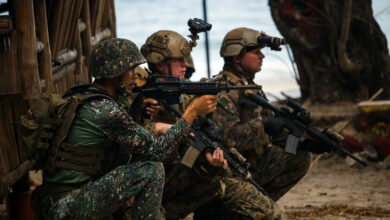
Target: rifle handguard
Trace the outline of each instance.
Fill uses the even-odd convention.
[[[245,96],[249,96],[251,94],[257,94],[257,91],[261,89],[261,85],[258,90],[254,90],[250,89],[251,90],[245,90],[244,93]]]
[[[241,154],[238,152],[236,148],[233,147],[229,149],[230,153],[234,155],[241,163],[245,163],[246,162],[246,158]]]
[[[336,138],[338,141],[343,142],[345,139],[342,135],[331,129],[327,129],[326,132],[327,134],[331,135],[331,136]]]

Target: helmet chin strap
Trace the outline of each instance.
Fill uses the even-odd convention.
[[[243,72],[250,73],[252,73],[248,70],[250,69],[248,69],[242,65],[241,60],[240,60],[239,64],[236,66],[239,66]]]
[[[168,74],[169,76],[173,76],[172,73],[171,63],[168,63]]]
[[[238,69],[238,67],[241,69],[242,74],[244,74],[245,78],[248,78],[246,79],[253,83],[253,81],[255,77],[255,73],[253,73],[247,68],[243,66],[241,60],[243,59],[241,58],[240,57],[240,62],[238,64],[234,64],[238,66],[236,68]]]
[[[173,76],[172,71],[171,63],[170,60],[167,60],[168,71],[168,75],[171,76]]]

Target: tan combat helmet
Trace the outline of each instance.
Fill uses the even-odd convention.
[[[159,63],[168,58],[183,58],[189,56],[192,48],[187,40],[182,36],[176,32],[167,30],[161,30],[156,32],[149,37],[141,48],[141,52],[145,57],[148,63],[155,63],[153,64]]]
[[[260,32],[252,29],[246,28],[236,28],[227,33],[223,40],[223,41],[220,52],[220,56],[223,57],[228,57],[238,55],[242,52],[243,49],[250,47],[259,47],[263,46],[258,43],[257,38],[260,36],[266,36],[265,32]]]

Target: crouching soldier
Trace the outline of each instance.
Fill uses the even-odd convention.
[[[221,178],[226,175],[221,168],[214,168],[221,166],[226,168],[226,160],[223,159],[223,153],[219,149],[213,152],[207,152],[200,155],[193,166],[189,166],[185,160],[188,152],[193,152],[190,139],[186,144],[177,145],[177,150],[175,154],[170,155],[169,160],[164,161],[164,165],[167,171],[167,179],[164,187],[163,206],[166,212],[167,219],[176,219],[183,218],[192,212],[196,212],[198,208],[210,201],[216,201],[227,209],[231,210],[241,218],[259,219],[264,216],[279,218],[281,213],[278,207],[270,198],[263,195],[250,183],[246,181],[236,180],[237,184],[235,186],[236,192],[240,193],[240,203],[237,201],[230,201],[237,206],[230,209],[230,204],[225,197],[225,184],[221,184]],[[173,31],[164,30],[156,32],[147,39],[141,50],[147,61],[151,74],[159,75],[172,76],[183,80],[188,66],[185,58],[189,56],[191,49],[186,39],[179,34]],[[173,123],[179,119],[168,111],[164,110],[159,112],[153,120],[159,122]],[[182,111],[186,109],[186,104],[184,103],[176,107]],[[262,208],[266,204],[269,208],[265,214]],[[182,100],[190,100],[187,97]]]
[[[161,135],[157,137],[136,123],[130,115],[115,102],[118,96],[131,91],[134,85],[135,75],[134,68],[146,61],[134,43],[124,39],[113,38],[101,42],[92,49],[90,74],[96,79],[92,85],[70,90],[63,96],[82,97],[86,94],[100,94],[94,98],[88,99],[75,110],[75,117],[59,149],[50,152],[47,163],[53,165],[54,170],[45,170],[43,176],[43,184],[34,191],[33,198],[34,210],[46,219],[92,219],[101,218],[115,211],[126,203],[133,196],[134,202],[131,213],[133,219],[160,219],[159,210],[162,196],[165,173],[161,161],[173,150],[175,145],[184,141],[191,131],[190,126],[196,115],[209,113],[216,109],[216,96],[203,96],[196,99],[191,103],[182,117],[170,128],[156,126],[156,131]],[[143,160],[133,162],[133,157],[143,157]]]
[[[260,204],[260,209],[263,214],[259,219],[272,219],[276,217],[269,214],[275,212],[276,201],[291,189],[308,171],[311,161],[311,154],[301,148],[308,146],[318,146],[322,144],[307,139],[301,144],[300,149],[296,155],[285,152],[284,148],[287,136],[278,120],[273,117],[271,111],[246,101],[244,93],[237,91],[231,91],[227,93],[221,93],[218,99],[217,111],[213,113],[213,119],[222,129],[223,140],[226,147],[237,149],[251,164],[250,171],[257,183],[264,188],[268,195],[262,195],[269,203]],[[262,49],[265,45],[258,42],[258,37],[266,36],[265,33],[247,28],[236,28],[226,34],[221,46],[220,55],[224,60],[223,70],[212,81],[227,77],[231,85],[253,85],[255,76],[261,69],[264,57]],[[239,209],[243,212],[249,213],[241,203],[243,194],[237,193],[238,178],[225,178],[226,188],[226,200],[222,203],[215,201],[206,204],[195,214],[194,219],[223,219],[234,216],[234,211],[225,208],[229,205],[231,209]],[[264,91],[260,91],[261,95],[265,97]]]

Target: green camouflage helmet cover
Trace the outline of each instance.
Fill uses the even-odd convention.
[[[252,29],[246,28],[236,28],[227,33],[223,40],[222,45],[220,51],[220,56],[223,57],[228,57],[238,55],[242,52],[243,49],[250,47],[260,47],[264,45],[259,45],[257,38],[260,36],[266,36],[265,32],[260,32]]]
[[[135,44],[131,41],[126,39],[116,38],[111,38],[100,42],[93,48],[91,56],[91,62],[90,75],[98,79],[103,78],[113,78],[121,75],[142,63],[145,63],[146,61]]]

